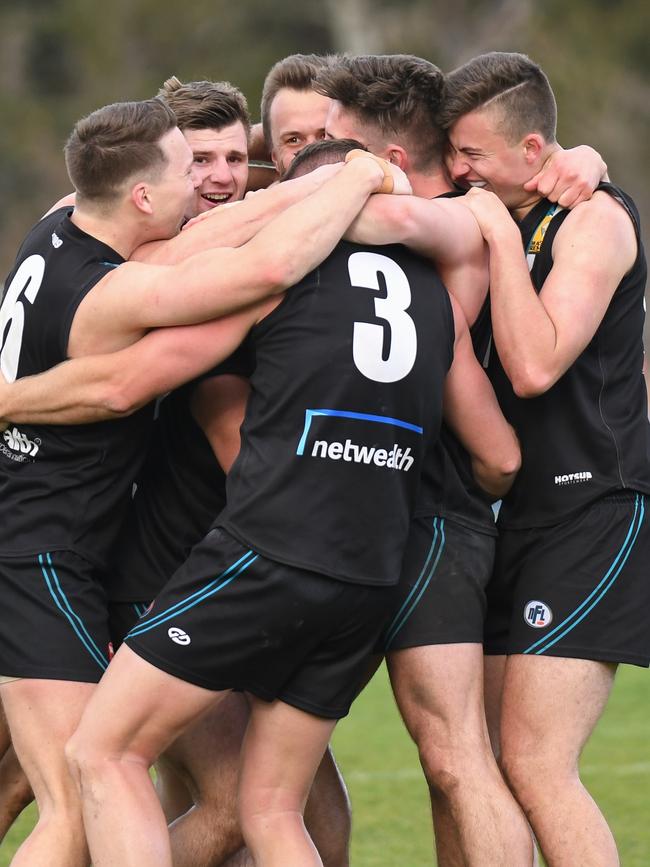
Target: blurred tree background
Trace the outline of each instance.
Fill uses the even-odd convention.
[[[294,52],[413,53],[428,58],[447,71],[476,54],[491,50],[525,51],[546,69],[556,92],[560,111],[559,138],[564,146],[589,142],[605,156],[612,178],[636,197],[648,236],[650,221],[650,11],[646,0],[551,0],[373,0],[302,0],[301,5],[261,0],[189,0],[181,5],[171,0],[113,0],[109,5],[90,0],[0,0],[0,191],[4,205],[0,218],[0,271],[8,272],[19,240],[50,204],[69,189],[60,150],[75,119],[108,102],[151,96],[171,73],[185,80],[205,78],[230,80],[243,89],[256,119],[264,74],[277,59]]]

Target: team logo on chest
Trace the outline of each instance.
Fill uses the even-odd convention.
[[[538,600],[533,600],[526,603],[524,607],[524,619],[529,626],[538,629],[545,628],[550,625],[553,619],[553,615],[551,610],[545,603]]]

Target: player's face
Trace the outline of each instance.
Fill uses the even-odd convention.
[[[326,122],[326,138],[331,139],[337,139],[348,138],[356,140],[374,154],[383,157],[388,157],[387,143],[380,130],[372,125],[364,123],[355,113],[343,107],[341,103],[332,99]]]
[[[278,91],[271,104],[269,116],[272,145],[272,159],[280,173],[286,170],[297,153],[310,143],[325,138],[325,121],[331,100],[311,90],[301,91],[288,88],[283,88]]]
[[[187,213],[193,209],[198,180],[194,173],[193,154],[182,133],[176,128],[165,135],[159,143],[167,159],[167,164],[160,177],[151,185],[156,221],[160,228],[160,237],[171,237],[179,231]]]
[[[193,154],[194,172],[199,181],[199,186],[196,192],[193,212],[189,216],[205,212],[220,205],[240,200],[244,197],[248,178],[248,142],[245,128],[240,121],[236,122],[219,130],[211,129],[186,129],[184,134]]]
[[[525,140],[516,144],[510,144],[498,130],[498,115],[488,110],[477,109],[461,117],[449,130],[450,151],[447,166],[453,180],[463,186],[476,186],[491,190],[510,208],[516,208],[527,195],[521,187],[531,176],[530,167],[525,158]]]

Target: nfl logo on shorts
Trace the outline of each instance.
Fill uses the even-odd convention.
[[[553,618],[551,610],[546,604],[538,600],[533,600],[526,603],[524,610],[524,618],[527,624],[534,628],[544,628],[551,624]]]

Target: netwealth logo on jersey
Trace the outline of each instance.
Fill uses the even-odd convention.
[[[411,453],[411,447],[403,447],[395,441],[390,448],[380,448],[357,443],[350,438],[332,440],[323,438],[315,438],[310,449],[306,452],[308,436],[314,419],[325,417],[329,419],[359,421],[392,426],[412,431],[421,436],[424,430],[419,426],[391,417],[331,409],[310,409],[305,411],[305,425],[296,452],[300,457],[306,453],[313,457],[324,459],[362,464],[408,472],[413,465],[415,460]]]
[[[3,434],[3,442],[0,446],[0,451],[12,460],[22,462],[33,460],[40,448],[41,440],[37,438],[33,440],[29,439],[26,434],[22,433],[15,427],[6,430]]]

